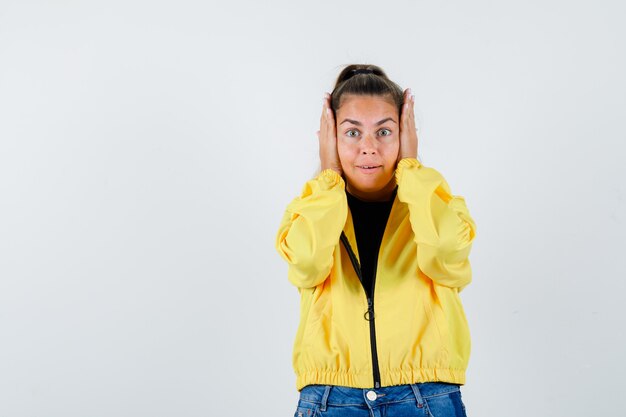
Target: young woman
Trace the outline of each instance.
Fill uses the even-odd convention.
[[[414,97],[389,79],[379,67],[371,65],[350,65],[341,72],[332,93],[325,95],[318,136],[322,170],[287,207],[276,237],[276,248],[288,264],[288,280],[299,289],[301,299],[300,320],[293,351],[293,363],[300,395],[295,417],[330,416],[386,416],[466,416],[459,386],[464,384],[470,351],[470,333],[459,294],[471,281],[471,270],[468,258],[476,229],[462,196],[452,195],[448,184],[437,170],[423,166],[417,159],[418,140],[414,122]]]

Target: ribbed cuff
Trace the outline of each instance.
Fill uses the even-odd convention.
[[[402,172],[404,168],[410,168],[414,167],[420,169],[423,165],[415,158],[403,158],[398,162],[396,170],[396,181],[398,182],[400,181]]]
[[[344,180],[338,172],[330,168],[320,171],[318,178],[325,182],[329,189],[338,184],[343,186]]]

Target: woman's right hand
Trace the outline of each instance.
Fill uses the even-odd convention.
[[[319,141],[319,151],[322,171],[330,168],[342,175],[342,170],[337,148],[337,142],[336,127],[330,101],[331,99],[330,94],[326,93],[324,96],[322,113],[320,121],[320,129],[317,133]]]

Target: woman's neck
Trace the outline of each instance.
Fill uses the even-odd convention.
[[[391,198],[396,185],[395,177],[390,180],[388,184],[380,190],[372,192],[364,192],[354,188],[348,183],[346,185],[346,191],[355,197],[361,200],[366,201],[389,201]]]

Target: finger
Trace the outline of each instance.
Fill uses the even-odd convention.
[[[406,91],[405,103],[409,105],[409,107],[413,105],[414,103],[414,95],[410,88],[409,87]]]
[[[326,111],[326,120],[328,131],[330,134],[334,135],[335,129],[335,122],[333,113],[331,108],[327,106]]]
[[[410,92],[411,94],[410,88],[408,88],[404,90],[403,95],[403,102],[405,103],[407,102],[409,97],[410,97]]]
[[[405,121],[405,125],[404,123],[406,129],[411,131],[415,130],[415,122],[413,105],[410,103],[407,104],[407,109]]]
[[[325,108],[329,107],[329,97],[328,93],[324,93],[322,103],[323,104],[323,108]]]
[[[405,126],[409,128],[412,123],[414,126],[414,109],[415,97],[410,88],[409,87],[406,91],[407,94],[406,99],[404,106],[405,109],[404,113],[405,119],[404,117]]]
[[[328,108],[327,111],[328,122],[332,125],[334,126],[334,116],[331,108]]]
[[[320,126],[320,132],[323,132],[324,136],[327,136],[330,132],[330,128],[332,124],[331,120],[330,119],[330,110],[328,106],[327,98],[327,94],[325,94],[324,102],[323,105],[323,109],[321,117]]]
[[[406,88],[408,89],[404,90],[403,97],[403,102],[402,111],[403,115],[405,115],[407,107],[407,105],[410,101],[410,96],[411,92],[410,88]]]
[[[326,97],[327,102],[326,104],[327,112],[330,121],[334,122],[334,116],[332,110],[332,104],[330,94],[327,94],[327,99]]]
[[[406,126],[406,124],[410,116],[409,113],[410,111],[409,106],[410,108],[410,104],[409,102],[405,102],[402,107],[401,122],[401,126]]]
[[[325,131],[325,124],[327,123],[328,119],[328,112],[329,104],[328,97],[329,97],[328,93],[325,93],[323,99],[323,106],[321,115],[320,120],[320,125]]]
[[[333,119],[332,112],[329,108],[327,110],[326,131],[328,136],[331,137],[335,136],[335,124]]]

